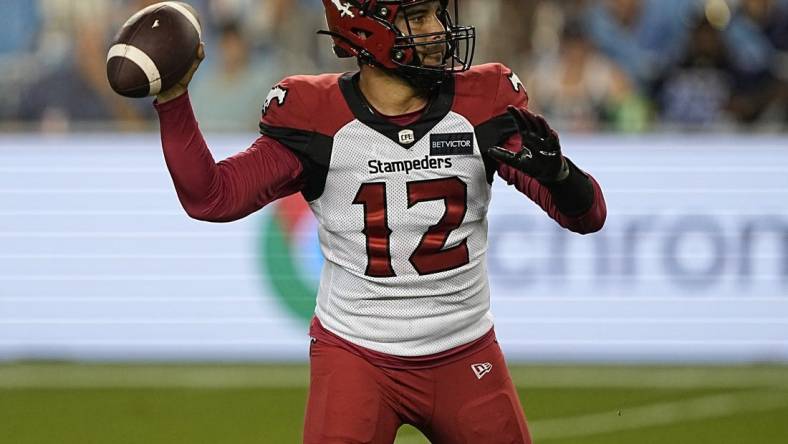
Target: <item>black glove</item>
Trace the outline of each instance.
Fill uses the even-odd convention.
[[[500,147],[495,146],[488,149],[487,154],[494,159],[510,166],[530,176],[544,184],[550,184],[566,179],[569,174],[569,167],[562,153],[557,133],[551,129],[543,117],[510,105],[507,110],[515,122],[522,139],[522,149],[516,153]]]

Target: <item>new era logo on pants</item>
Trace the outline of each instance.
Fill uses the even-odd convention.
[[[491,363],[485,362],[487,363],[482,363],[472,364],[471,367],[478,380],[483,378],[482,377],[491,371],[492,367]]]

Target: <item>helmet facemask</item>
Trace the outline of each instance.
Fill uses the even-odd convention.
[[[475,27],[455,26],[449,10],[448,0],[439,0],[438,19],[443,26],[443,30],[438,32],[415,34],[411,28],[409,14],[415,7],[435,0],[418,0],[409,2],[400,9],[406,30],[394,29],[398,33],[392,51],[392,62],[398,67],[394,69],[408,79],[421,79],[420,83],[426,82],[431,83],[439,82],[448,75],[469,69],[473,58],[475,46]],[[425,64],[419,55],[419,48],[443,46],[443,57],[441,63],[434,65]],[[454,18],[458,17],[459,9],[457,0],[453,2]],[[408,53],[413,54],[409,62],[404,62]],[[385,0],[381,0],[377,3],[385,3]]]

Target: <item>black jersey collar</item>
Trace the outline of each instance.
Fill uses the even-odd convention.
[[[359,72],[341,75],[339,85],[344,97],[355,117],[361,122],[390,139],[404,148],[409,149],[430,132],[451,111],[454,98],[454,80],[450,75],[433,94],[422,116],[415,122],[407,126],[399,126],[374,111],[363,96],[358,86]],[[401,143],[400,133],[408,130],[414,131],[414,143]]]

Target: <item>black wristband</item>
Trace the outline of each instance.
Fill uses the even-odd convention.
[[[552,195],[553,201],[561,213],[570,217],[582,215],[592,208],[594,200],[594,190],[591,181],[570,159],[566,158],[566,161],[569,168],[569,174],[565,179],[558,182],[548,183],[542,183],[548,189]]]

